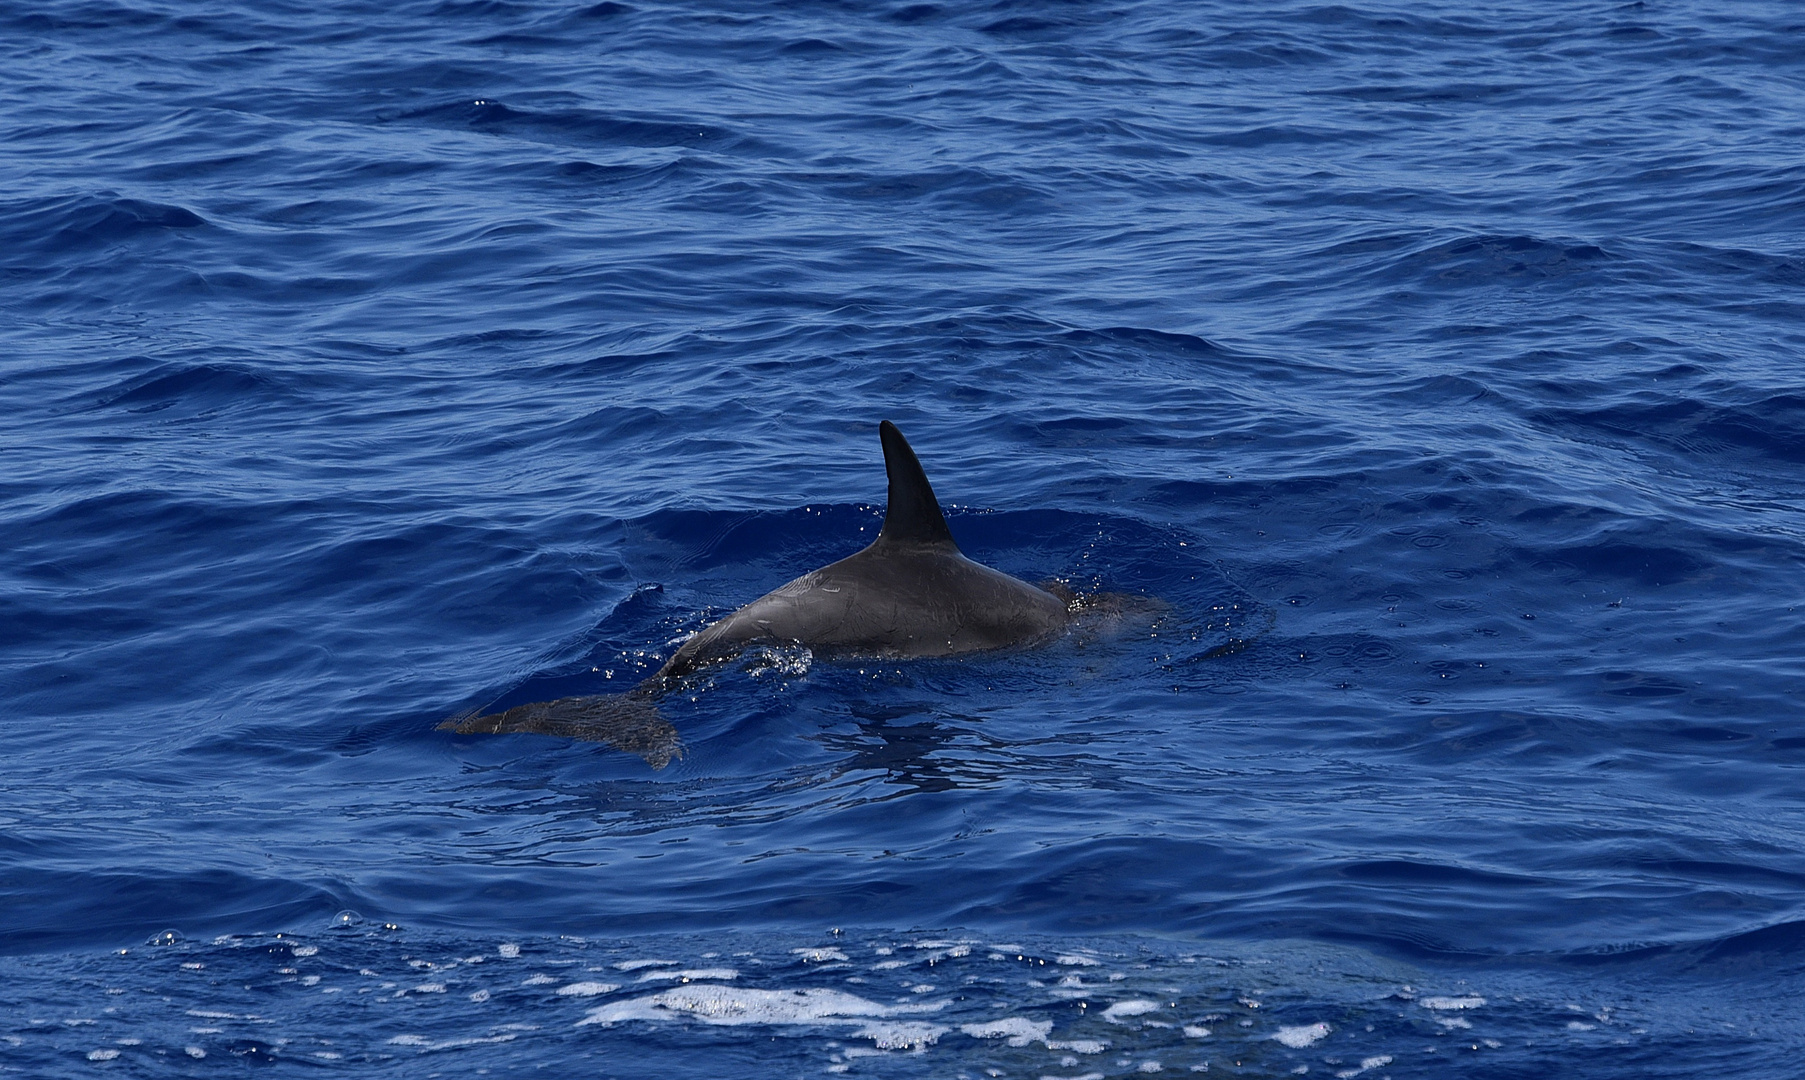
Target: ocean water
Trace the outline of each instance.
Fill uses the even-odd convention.
[[[1805,1065],[1805,97],[1805,15],[1792,3],[774,3],[47,0],[0,9],[0,685],[9,738],[0,771],[0,1073],[34,1076],[206,1076],[254,1063],[312,1075],[1107,1077],[1795,1077]],[[1030,651],[907,663],[766,650],[713,670],[665,705],[685,754],[663,770],[598,744],[435,730],[468,710],[627,687],[709,620],[868,541],[882,518],[881,418],[912,438],[967,554],[1016,575],[1149,598],[1136,618]]]

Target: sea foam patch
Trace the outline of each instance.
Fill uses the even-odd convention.
[[[1418,1003],[1421,1007],[1433,1010],[1467,1010],[1479,1008],[1486,1004],[1486,999],[1476,995],[1466,996],[1434,996],[1421,998]]]
[[[843,991],[824,988],[773,990],[700,984],[593,1008],[576,1026],[617,1024],[628,1021],[691,1020],[713,1025],[774,1025],[851,1026],[855,1037],[870,1038],[883,1049],[920,1048],[935,1042],[950,1029],[941,1025],[907,1021],[895,1022],[890,1018],[940,1011],[944,1002],[886,1006]]]
[[[847,954],[836,948],[792,948],[791,953],[797,956],[805,963],[821,963],[851,960]]]
[[[1157,1011],[1162,1007],[1158,1002],[1144,999],[1131,999],[1114,1003],[1106,1007],[1103,1012],[1103,1018],[1113,1023],[1126,1023],[1129,1019]]]
[[[1332,1029],[1328,1023],[1317,1022],[1312,1024],[1292,1026],[1282,1026],[1269,1037],[1292,1049],[1302,1049],[1310,1046],[1331,1034]]]
[[[1037,1040],[1044,1041],[1051,1032],[1053,1025],[1051,1020],[1033,1021],[1020,1017],[1009,1017],[1001,1020],[984,1023],[961,1025],[960,1030],[971,1038],[984,1039],[1003,1038],[1008,1045],[1014,1047],[1024,1047]]]
[[[646,971],[639,975],[637,982],[664,981],[677,981],[686,982],[710,980],[732,980],[738,978],[739,973],[736,969],[722,968],[687,968],[674,970],[658,970]]]
[[[1116,947],[1018,940],[1002,952],[954,938],[756,937],[643,937],[628,941],[551,938],[511,942],[532,966],[502,957],[496,944],[469,937],[342,929],[296,965],[304,941],[248,936],[94,959],[89,982],[46,985],[25,962],[0,957],[0,978],[38,1004],[39,1016],[0,1036],[0,1063],[30,1075],[56,1072],[55,1062],[106,1050],[95,1062],[151,1075],[171,1060],[376,1064],[392,1058],[430,1057],[450,1075],[528,1067],[568,1068],[573,1045],[599,1060],[650,1045],[660,1054],[713,1056],[736,1043],[785,1076],[863,1071],[862,1059],[883,1055],[894,1077],[1128,1075],[1222,1071],[1233,1061],[1250,1075],[1384,1076],[1391,1061],[1419,1061],[1426,1052],[1494,1057],[1509,1065],[1514,1049],[1555,1033],[1574,1045],[1610,1038],[1613,1047],[1646,1043],[1644,1021],[1615,1004],[1564,1007],[1576,995],[1565,982],[1552,1000],[1495,984],[1457,995],[1418,996],[1396,966],[1336,952],[1333,965],[1311,957],[1209,958],[1127,940]],[[161,995],[114,992],[165,979]],[[208,979],[192,979],[179,964],[204,964]],[[1096,964],[1060,964],[1061,957],[1083,956]],[[631,1025],[656,1027],[652,1043]]]

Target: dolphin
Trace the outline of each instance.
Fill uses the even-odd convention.
[[[969,559],[959,551],[921,463],[900,430],[887,419],[879,427],[888,479],[888,501],[883,525],[876,539],[860,551],[780,586],[694,634],[652,675],[625,694],[583,696],[517,706],[500,713],[452,718],[439,727],[462,734],[538,733],[601,742],[641,755],[657,769],[682,752],[674,728],[657,713],[655,701],[697,671],[727,661],[753,646],[802,646],[831,655],[887,658],[942,657],[1043,644],[1066,631],[1083,604],[1059,582],[1036,586]]]

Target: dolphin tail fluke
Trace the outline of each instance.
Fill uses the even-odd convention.
[[[664,768],[671,760],[682,756],[682,743],[674,727],[660,715],[651,696],[637,691],[625,694],[584,696],[521,705],[496,714],[454,717],[439,725],[439,729],[464,734],[495,734],[518,733],[542,734],[602,743],[639,756],[655,769]]]
[[[888,478],[888,504],[879,539],[912,544],[944,544],[956,547],[932,488],[916,455],[897,427],[887,419],[879,425]]]

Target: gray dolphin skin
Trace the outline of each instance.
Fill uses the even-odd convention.
[[[608,743],[661,767],[682,751],[674,729],[656,712],[655,701],[697,670],[732,659],[751,646],[802,646],[834,655],[889,658],[940,657],[1039,644],[1062,634],[1070,625],[1074,605],[1070,592],[1059,595],[968,559],[958,549],[920,462],[896,425],[884,420],[879,427],[888,477],[888,506],[879,536],[861,551],[789,582],[697,632],[655,673],[626,694],[578,697],[518,706],[501,713],[450,719],[439,727],[463,734],[539,733]]]

